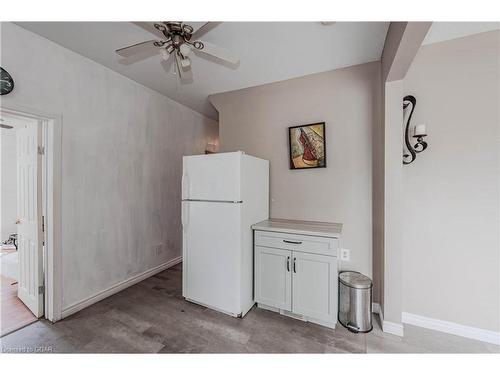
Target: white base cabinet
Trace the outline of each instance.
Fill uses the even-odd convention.
[[[335,257],[293,251],[292,256],[295,264],[293,269],[292,278],[293,291],[292,300],[292,312],[301,315],[319,320],[325,322],[336,322],[337,314],[337,262]]]
[[[254,271],[254,298],[259,307],[272,310],[292,317],[334,328],[337,320],[338,276],[337,251],[338,245],[338,237],[324,237],[293,233],[275,232],[256,229],[254,233],[255,250]]]
[[[291,310],[292,306],[292,301],[291,290],[292,284],[290,264],[292,253],[288,250],[260,247],[256,246],[255,249],[255,288],[255,299],[258,303],[262,303],[280,309]]]

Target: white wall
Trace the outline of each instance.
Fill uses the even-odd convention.
[[[182,155],[203,153],[207,142],[214,142],[218,132],[217,123],[90,60],[10,23],[1,23],[1,65],[13,76],[16,86],[12,93],[2,98],[2,105],[16,104],[46,112],[62,115],[62,205],[63,309],[110,286],[181,255],[180,190]],[[163,248],[159,256],[155,255],[154,247],[161,244]]]
[[[223,151],[241,150],[270,161],[270,216],[276,218],[337,222],[344,223],[342,246],[351,250],[351,262],[341,264],[343,268],[357,270],[372,277],[372,128],[380,119],[380,61],[269,84],[211,96],[211,100],[219,111],[220,145]],[[304,170],[289,170],[288,127],[322,121],[326,122],[326,144],[327,168]]]
[[[499,186],[500,62],[500,31],[495,31],[424,46],[417,55],[404,81],[405,93],[415,95],[417,102],[412,124],[427,123],[429,148],[418,156],[412,164],[403,167],[403,249],[403,310],[409,313],[489,330],[500,331],[500,299]]]
[[[382,81],[382,99],[383,103],[382,126],[374,131],[373,144],[374,157],[373,190],[374,201],[373,205],[374,223],[373,227],[374,243],[374,301],[379,302],[384,320],[383,325],[383,331],[403,336],[402,313],[402,289],[401,285],[402,265],[402,192],[402,146],[403,132],[402,128],[403,116],[402,102],[404,89],[402,80],[406,74],[432,22],[391,22],[387,34],[381,59]]]
[[[1,216],[0,220],[1,224],[1,230],[0,241],[6,240],[10,234],[16,233],[17,229],[15,224],[17,213],[17,172],[16,149],[16,136],[15,129],[0,129],[1,159],[1,170],[0,183],[1,189],[0,208]]]
[[[382,305],[382,309],[384,320],[398,325],[400,335],[402,328],[401,323],[402,289],[401,285],[402,265],[402,212],[401,208],[402,202],[402,147],[403,131],[402,127],[403,119],[402,103],[403,91],[403,80],[398,80],[384,83],[384,189],[384,252],[383,267],[384,273]]]

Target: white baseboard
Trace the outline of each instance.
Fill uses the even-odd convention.
[[[381,323],[383,332],[396,335],[402,337],[403,337],[404,333],[404,329],[402,324],[399,324],[387,321],[384,321],[383,312],[380,306],[380,304],[376,303],[372,303],[372,312],[378,314],[380,318]]]
[[[402,324],[400,324],[384,320],[382,320],[382,328],[383,332],[395,335],[402,337],[404,336],[404,329]]]
[[[62,313],[62,318],[65,318],[95,303],[121,291],[139,282],[156,274],[181,262],[183,256],[179,256],[158,266],[152,268],[139,274],[118,283],[91,296],[81,300],[67,307],[63,308]]]
[[[486,330],[473,327],[462,325],[456,323],[430,318],[409,313],[403,311],[402,318],[403,323],[420,327],[434,330],[459,336],[473,339],[497,345],[500,345],[500,332]]]

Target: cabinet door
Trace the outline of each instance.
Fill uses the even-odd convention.
[[[337,306],[337,263],[336,258],[327,256],[298,252],[293,252],[292,271],[293,269],[293,312],[323,321],[330,322],[336,320]]]
[[[288,250],[261,247],[255,246],[255,298],[256,302],[277,308],[291,310],[291,258],[292,252]]]

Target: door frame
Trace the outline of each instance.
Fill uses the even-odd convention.
[[[45,231],[43,235],[45,243],[44,261],[44,317],[53,322],[61,319],[62,305],[62,276],[61,209],[62,153],[62,116],[47,113],[37,110],[9,103],[7,104],[2,103],[0,107],[0,113],[35,119],[42,128],[42,134],[40,142],[44,150],[42,157],[42,179],[41,183],[42,193],[42,214],[45,218]]]

